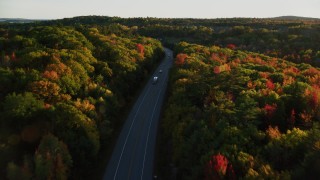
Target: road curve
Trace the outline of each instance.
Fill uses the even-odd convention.
[[[153,178],[153,170],[154,156],[158,123],[161,109],[165,93],[167,86],[169,69],[172,67],[172,51],[168,49],[165,49],[166,56],[154,73],[143,90],[132,109],[126,121],[118,138],[117,142],[103,178],[105,180],[149,180]],[[157,83],[153,84],[153,77],[155,76],[159,77]],[[158,72],[162,69],[162,73]]]

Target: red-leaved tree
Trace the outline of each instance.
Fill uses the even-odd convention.
[[[138,43],[136,46],[137,46],[137,49],[138,53],[142,55],[143,57],[144,55],[144,46],[142,44]]]
[[[229,44],[228,43],[227,48],[232,49],[232,50],[236,48],[236,45],[232,44]]]
[[[311,95],[311,99],[309,103],[312,108],[316,109],[319,103],[319,92],[315,90],[314,90]]]
[[[271,81],[273,80],[268,80],[266,83],[266,87],[271,90],[274,90],[275,86],[273,82]]]
[[[295,122],[296,116],[295,118],[296,114],[294,109],[292,109],[290,115],[290,116],[288,120],[289,126],[292,127],[293,127]]]
[[[213,53],[212,52],[210,59],[214,61],[216,61],[220,63],[222,63],[223,62],[219,56],[217,55],[219,54]]]
[[[225,156],[220,154],[214,155],[212,156],[206,166],[205,173],[205,179],[208,180],[213,180],[226,178],[231,179],[235,179],[235,174],[231,164],[230,164]]]
[[[215,66],[214,68],[214,72],[215,74],[219,74],[221,71],[220,66]]]
[[[16,57],[15,52],[12,52],[10,59],[13,61],[16,61]]]
[[[186,57],[187,59],[187,54],[185,54],[181,53],[176,56],[175,64],[178,65],[183,65],[185,62]]]
[[[269,119],[271,119],[273,116],[277,108],[277,105],[275,104],[271,104],[273,105],[266,104],[263,109],[264,109],[264,110],[266,113],[266,117]]]

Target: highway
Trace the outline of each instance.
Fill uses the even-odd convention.
[[[160,113],[167,86],[169,69],[171,68],[173,60],[172,59],[173,55],[171,50],[165,49],[166,56],[159,66],[155,71],[132,108],[119,136],[106,170],[103,179],[106,180],[148,180],[153,179],[153,172],[154,158],[156,139]],[[158,77],[158,81],[154,84],[152,79],[156,76]],[[162,72],[158,71],[162,70]]]

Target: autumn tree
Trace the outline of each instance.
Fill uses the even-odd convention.
[[[60,87],[55,83],[48,81],[42,81],[43,80],[35,82],[34,82],[30,84],[30,90],[35,94],[45,99],[47,102],[52,103],[57,101],[59,97]]]
[[[66,144],[67,144],[71,154],[73,155],[73,161],[79,165],[89,167],[91,161],[92,161],[99,151],[100,147],[99,135],[95,121],[89,118],[74,106],[64,103],[58,103],[54,112],[54,117],[51,118],[55,122],[53,125],[54,133],[59,139],[63,139]]]
[[[67,146],[57,138],[51,134],[47,134],[49,135],[44,136],[41,141],[35,153],[35,159],[34,157],[35,165],[35,177],[38,179],[68,179],[72,165],[72,158],[70,154],[69,153]]]
[[[227,48],[232,49],[232,50],[236,48],[236,45],[234,44],[227,44]]]
[[[140,55],[144,56],[144,46],[141,44],[139,43],[135,46],[137,46],[137,50]]]
[[[187,55],[185,54],[181,54],[183,53],[179,54],[176,56],[175,64],[180,65],[181,65],[185,64],[185,60],[187,57]]]
[[[207,180],[224,179],[224,178],[231,179],[235,179],[234,172],[232,166],[229,162],[225,156],[219,153],[216,155],[212,156],[206,166],[205,179]],[[230,176],[227,175],[230,174]]]

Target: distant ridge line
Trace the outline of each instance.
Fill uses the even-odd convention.
[[[307,17],[295,16],[277,16],[279,17],[267,18],[268,19],[284,20],[313,20],[320,21],[320,19],[318,18]]]
[[[39,21],[48,21],[48,19],[33,19],[17,18],[0,18],[0,22],[13,23],[29,23]]]
[[[265,19],[274,20],[293,21],[320,21],[320,18],[307,17],[297,16],[293,16],[287,15],[289,16],[283,16],[264,18],[244,17],[223,18],[204,18],[206,19],[198,18],[195,19],[201,20],[208,20],[213,19],[211,20],[218,19]],[[87,16],[82,16],[68,17],[60,19],[36,19],[16,18],[0,18],[0,23],[29,23],[43,21],[51,21],[62,20],[80,18],[92,17],[103,18],[113,18],[109,16],[103,16],[89,15]],[[152,18],[159,19],[193,19],[195,18],[160,18],[154,17]],[[117,18],[124,19],[129,19],[133,18],[134,19],[138,18],[139,20],[139,17],[124,18],[119,17]],[[140,17],[140,18],[145,19],[141,17]]]

